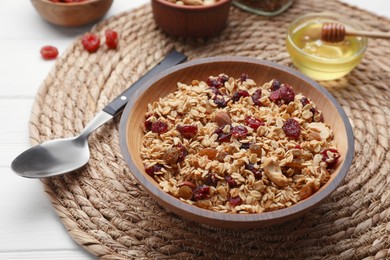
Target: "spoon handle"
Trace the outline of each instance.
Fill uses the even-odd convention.
[[[127,103],[129,96],[133,91],[141,86],[148,80],[152,77],[165,70],[173,66],[181,63],[187,60],[187,57],[183,54],[174,50],[173,50],[160,62],[156,65],[144,75],[130,87],[125,90],[122,94],[117,97],[102,110],[114,117],[122,111],[124,107]]]

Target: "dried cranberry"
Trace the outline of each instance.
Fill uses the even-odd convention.
[[[230,197],[228,200],[230,204],[234,207],[240,205],[242,203],[242,199],[238,196],[236,197]]]
[[[246,137],[248,133],[248,129],[244,126],[240,125],[233,127],[231,131],[231,133],[234,137],[238,138],[242,138]]]
[[[240,76],[240,81],[242,82],[246,81],[249,77],[248,74],[244,73]]]
[[[233,94],[232,99],[235,102],[239,101],[241,97],[247,97],[251,94],[247,93],[249,92],[245,90],[238,90]]]
[[[230,188],[234,188],[238,186],[237,182],[230,176],[226,176],[225,179],[225,180],[229,186]]]
[[[290,118],[286,120],[287,121],[283,124],[282,128],[286,135],[287,136],[294,139],[298,139],[300,136],[301,132],[300,125],[295,119],[291,118]]]
[[[218,138],[217,136],[217,141],[221,142],[219,143],[226,142],[230,141],[231,135],[231,133],[224,133],[223,130],[225,126],[222,126],[218,128],[214,133],[215,134],[217,134]]]
[[[196,125],[177,125],[176,128],[184,138],[189,139],[193,138],[197,133],[198,129]]]
[[[87,33],[82,36],[82,44],[85,50],[89,51],[87,52],[93,53],[97,51],[100,45],[100,41],[99,37],[95,34],[91,33]]]
[[[262,104],[260,100],[262,93],[261,89],[257,89],[252,95],[252,100],[255,105],[262,106]]]
[[[118,44],[118,33],[116,31],[109,29],[105,31],[106,42],[106,46],[110,49],[116,49]]]
[[[227,75],[223,74],[219,76],[218,79],[222,84],[223,84],[229,80],[229,77]]]
[[[193,190],[193,199],[196,201],[205,199],[209,197],[209,195],[210,187],[206,185],[202,185],[197,187]]]
[[[223,84],[220,80],[220,78],[216,77],[218,78],[214,77],[209,77],[207,81],[207,85],[211,87],[219,88],[223,86]]]
[[[321,159],[327,164],[327,168],[333,168],[337,163],[340,157],[340,156],[339,152],[336,149],[330,148],[323,150],[321,154],[322,154],[323,158]],[[332,156],[330,158],[328,153],[332,154]]]
[[[262,177],[263,169],[259,167],[255,167],[258,165],[251,163],[245,165],[245,169],[251,171],[254,175],[255,179],[261,179]]]
[[[310,102],[308,98],[304,97],[302,97],[300,101],[303,107],[307,105],[308,104],[310,104]]]
[[[274,91],[280,88],[281,85],[279,80],[275,79],[273,81],[270,89],[272,90],[270,91]]]
[[[256,130],[261,126],[265,125],[265,123],[263,121],[250,116],[247,116],[245,119],[245,121],[246,125],[254,129],[255,130]]]
[[[145,171],[149,176],[154,177],[155,173],[159,172],[164,168],[162,164],[155,164],[155,165],[145,168]]]
[[[214,86],[210,87],[211,90],[214,95],[222,95],[222,94],[218,88]]]
[[[145,120],[144,123],[145,129],[148,131],[150,131],[152,127],[153,122],[152,122],[149,120]]]
[[[219,180],[214,173],[209,173],[206,178],[205,183],[210,186],[216,187],[218,183]]]
[[[290,86],[286,85],[282,85],[280,88],[272,92],[271,93],[269,97],[270,100],[277,104],[277,105],[288,104],[293,101],[294,101],[295,94],[293,90]]]
[[[58,55],[58,49],[56,47],[52,46],[43,46],[40,51],[41,55],[43,59],[48,60],[55,59]]]
[[[215,98],[213,100],[215,104],[216,104],[218,108],[222,108],[226,107],[228,102],[223,98],[225,97],[219,96],[215,96]]]
[[[152,132],[160,134],[164,133],[168,131],[168,125],[165,123],[161,121],[157,121],[153,123],[152,122],[151,130]]]

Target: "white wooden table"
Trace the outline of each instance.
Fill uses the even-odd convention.
[[[15,0],[0,0],[0,7],[0,120],[1,124],[0,129],[0,259],[93,259],[94,257],[84,250],[72,240],[61,223],[44,192],[40,180],[26,179],[14,175],[10,168],[10,164],[14,157],[24,150],[30,147],[28,128],[28,123],[31,109],[35,95],[41,83],[46,77],[54,62],[41,59],[39,51],[42,46],[49,44],[56,46],[60,52],[73,42],[76,37],[90,30],[91,26],[75,28],[63,28],[51,25],[42,20],[35,11],[29,1]],[[390,17],[390,1],[378,0],[342,0],[381,15]],[[107,16],[108,17],[133,8],[149,1],[147,0],[115,0]]]

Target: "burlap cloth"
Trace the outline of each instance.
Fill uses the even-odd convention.
[[[351,168],[344,182],[330,197],[306,215],[282,225],[247,231],[218,230],[185,221],[167,211],[154,202],[133,178],[120,153],[118,127],[119,117],[104,126],[90,137],[91,159],[87,166],[71,174],[42,180],[44,188],[61,220],[73,239],[92,254],[102,258],[116,259],[133,258],[162,259],[193,258],[216,259],[275,259],[279,258],[300,259],[377,259],[390,258],[390,155],[389,151],[390,121],[390,41],[370,39],[365,59],[352,73],[340,80],[320,83],[334,95],[344,108],[354,128],[356,154]],[[305,13],[317,11],[333,11],[345,17],[362,21],[366,29],[387,31],[390,26],[389,20],[332,0],[301,0],[285,13],[277,17],[267,19],[232,8],[227,27],[217,38],[193,40],[174,38],[164,34],[155,25],[149,4],[103,21],[94,27],[93,31],[102,35],[108,27],[120,32],[120,48],[115,51],[101,47],[96,54],[87,54],[78,38],[56,62],[55,66],[40,87],[33,109],[30,124],[30,135],[33,144],[54,138],[72,136],[80,131],[87,122],[110,101],[136,80],[173,48],[185,53],[191,59],[209,56],[238,55],[254,57],[292,66],[291,60],[285,48],[285,35],[288,24],[297,17]]]

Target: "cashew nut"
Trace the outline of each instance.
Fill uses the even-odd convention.
[[[269,179],[279,187],[285,187],[288,183],[288,177],[284,176],[282,172],[279,164],[276,159],[271,157],[266,159],[263,164],[264,172]]]

